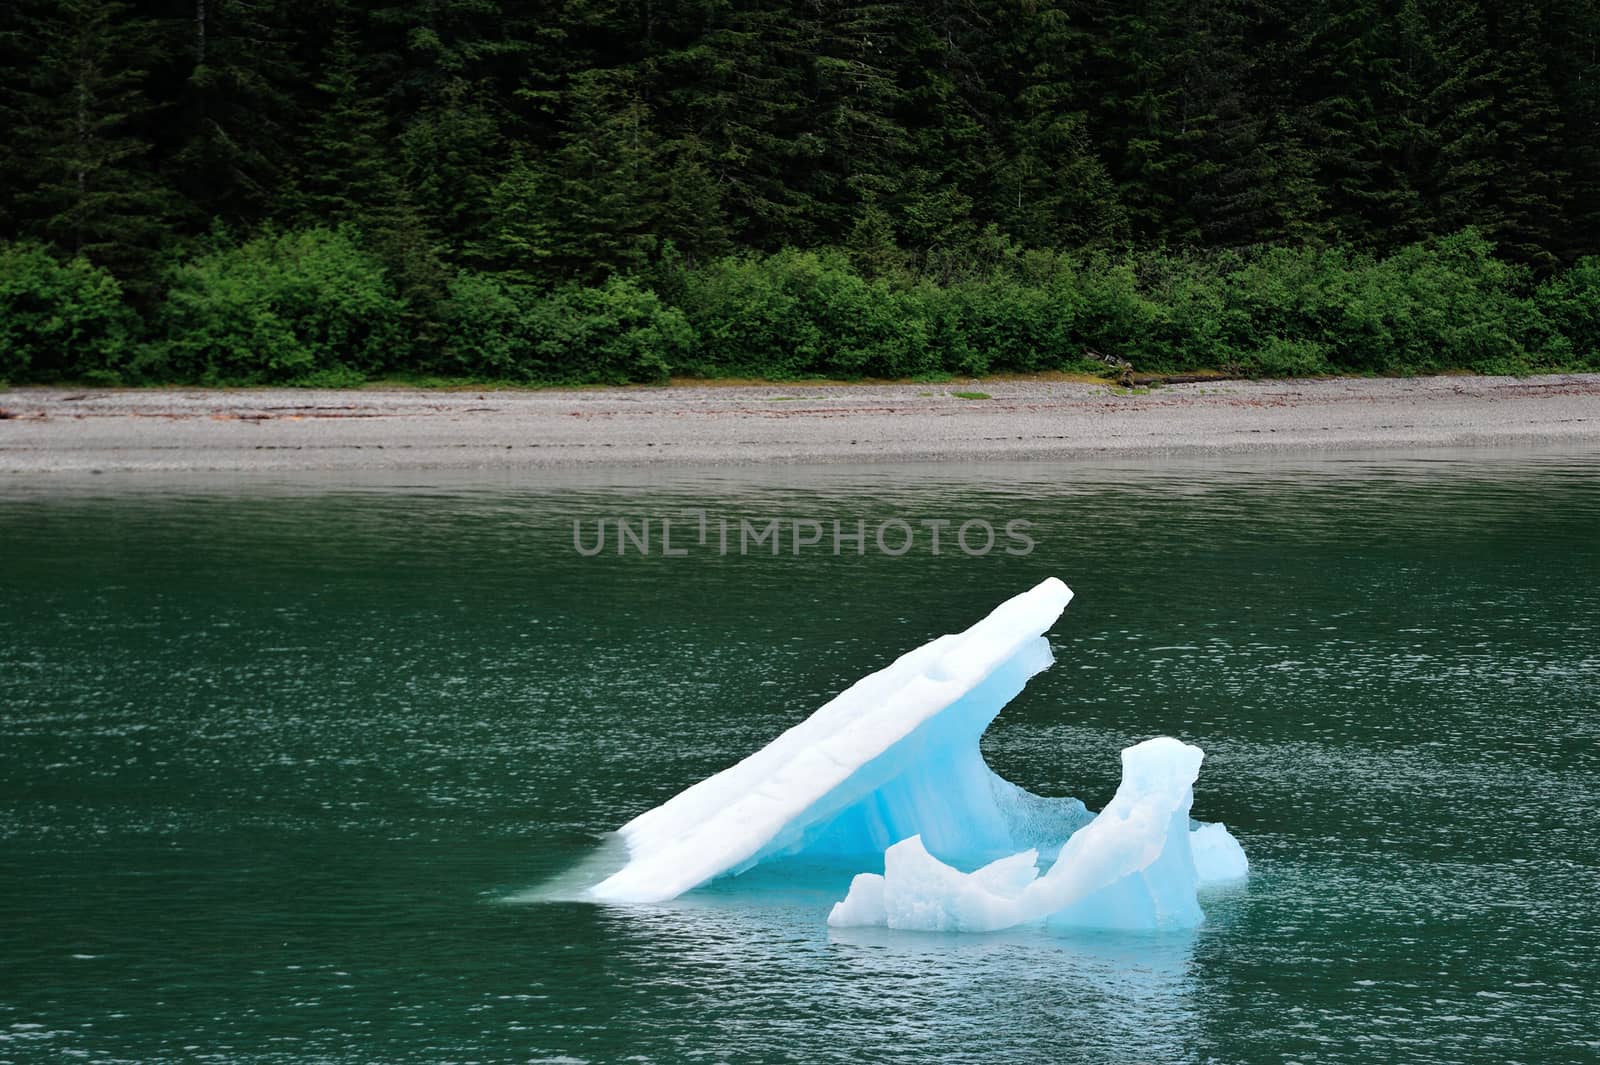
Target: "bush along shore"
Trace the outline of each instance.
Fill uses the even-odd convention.
[[[460,270],[425,298],[405,294],[356,229],[309,228],[232,241],[222,238],[168,266],[156,290],[135,301],[104,268],[27,243],[0,244],[0,382],[36,383],[354,386],[373,379],[563,385],[663,382],[670,377],[894,379],[1062,371],[1125,377],[1128,366],[1159,375],[1211,370],[1245,376],[1408,374],[1463,370],[1492,374],[1600,370],[1600,256],[1543,275],[1496,257],[1494,245],[1473,230],[1414,243],[1380,256],[1340,247],[1263,247],[1245,251],[1052,252],[1022,249],[998,235],[954,263],[931,257],[913,267],[903,257],[860,249],[789,250],[688,261],[667,244],[651,265],[584,284],[549,285],[514,274]]]

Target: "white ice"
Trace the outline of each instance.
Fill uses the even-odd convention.
[[[1248,861],[1240,845],[1221,823],[1199,825],[1190,832],[1191,851],[1200,885],[1242,879],[1248,875]]]
[[[756,753],[629,822],[619,833],[628,851],[628,863],[588,891],[596,899],[621,902],[659,902],[768,860],[795,857],[885,872],[858,876],[831,923],[980,930],[1006,927],[1056,914],[1039,906],[1060,899],[1065,923],[1142,927],[1197,922],[1196,866],[1243,875],[1243,852],[1220,826],[1190,847],[1188,826],[1189,793],[1201,752],[1168,739],[1124,751],[1124,788],[1097,819],[1076,799],[1042,799],[996,776],[982,760],[978,739],[1003,706],[1054,659],[1044,637],[1073,595],[1054,577],[1008,601],[965,632],[937,638],[859,681]],[[1136,757],[1131,775],[1128,753],[1150,747],[1152,758]],[[1177,827],[1185,846],[1166,845]],[[1055,862],[1039,876],[1037,862]]]
[[[932,852],[951,862],[980,863],[1054,839],[1058,843],[1090,817],[1076,799],[1040,799],[996,776],[983,761],[977,741],[1001,708],[1054,659],[1042,635],[1058,618],[1073,594],[1059,579],[1051,578],[1006,602],[963,633],[938,637],[861,680],[751,756],[632,820],[619,831],[629,851],[629,864],[591,890],[594,898],[645,903],[670,899],[721,875],[740,872],[767,858],[783,855],[877,860],[889,845],[918,833]]]
[[[1195,890],[1202,883],[1245,875],[1247,863],[1238,842],[1218,823],[1190,830],[1192,787],[1204,755],[1199,748],[1163,736],[1124,749],[1122,781],[1113,799],[1094,820],[1074,833],[1045,872],[1039,873],[1037,851],[1023,851],[966,874],[930,855],[917,835],[894,844],[885,854],[885,874],[857,874],[845,899],[834,907],[828,922],[835,926],[885,925],[891,928],[937,931],[987,932],[1033,923],[1065,927],[1125,929],[1186,928],[1203,921]]]

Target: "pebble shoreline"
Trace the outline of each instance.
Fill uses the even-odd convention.
[[[791,383],[523,391],[335,390],[89,390],[16,388],[0,392],[0,474],[163,471],[506,469],[611,465],[991,461],[1448,447],[1563,445],[1600,448],[1600,374],[1564,374],[1524,378],[1452,377],[1202,382],[1123,392],[1092,383],[1005,379],[934,384],[814,385]]]

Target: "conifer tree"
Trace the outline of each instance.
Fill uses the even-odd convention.
[[[169,47],[188,60],[176,111],[182,127],[182,140],[173,161],[180,188],[197,222],[205,226],[216,216],[232,222],[253,222],[274,211],[286,189],[298,105],[293,95],[304,76],[291,50],[286,8],[265,0],[194,0],[188,23],[171,26],[185,32],[168,34]]]
[[[343,20],[332,31],[315,87],[313,110],[317,116],[307,131],[295,196],[295,214],[306,224],[353,224],[366,228],[400,199],[395,158],[389,150],[389,125],[379,97],[364,72],[357,52],[359,39],[353,26]]]
[[[1026,20],[1017,25],[1015,51],[1009,60],[1015,76],[1008,88],[1004,162],[994,172],[998,219],[1010,236],[1036,247],[1082,246],[1125,236],[1128,222],[1118,191],[1093,142],[1076,72],[1081,58],[1076,51],[1082,38],[1067,11],[1056,5],[1044,4],[1017,13]]]
[[[356,34],[349,22],[341,22],[332,33],[318,84],[319,116],[311,128],[298,183],[295,214],[302,225],[352,225],[388,268],[408,309],[410,335],[425,344],[432,335],[433,309],[446,293],[449,271],[426,219],[401,176],[398,155],[390,146],[389,123],[372,85],[378,80],[364,71]]]
[[[1435,95],[1440,114],[1436,178],[1440,227],[1447,232],[1473,225],[1499,244],[1502,251],[1528,262],[1551,265],[1567,175],[1556,150],[1561,138],[1560,115],[1545,66],[1539,5],[1523,0],[1482,4],[1466,0],[1441,7],[1439,14],[1440,61],[1452,72]]]
[[[499,126],[467,82],[458,79],[444,85],[440,99],[417,115],[399,136],[400,157],[404,165],[403,179],[426,225],[441,245],[457,248],[480,239],[487,224],[491,190],[501,151]]]
[[[1316,237],[1319,207],[1314,158],[1303,137],[1306,125],[1301,105],[1282,89],[1293,82],[1298,61],[1288,44],[1289,14],[1253,0],[1199,0],[1184,12],[1184,68],[1180,74],[1180,106],[1190,155],[1184,200],[1202,242],[1210,246],[1239,247],[1289,239],[1298,241]]]
[[[816,242],[816,202],[805,177],[825,151],[825,140],[808,125],[809,66],[815,35],[809,18],[791,17],[785,5],[759,0],[752,3],[706,10],[698,32],[654,60],[652,67],[660,80],[651,95],[672,126],[697,140],[733,231],[745,246],[772,249],[785,243],[804,244]]]
[[[534,284],[547,275],[547,262],[557,252],[553,218],[546,199],[552,179],[529,161],[533,151],[519,144],[512,149],[512,162],[490,191],[487,212],[489,220],[481,234],[466,248],[466,258],[475,266],[495,272],[517,284]]]
[[[4,105],[17,186],[15,227],[19,235],[48,242],[67,255],[83,255],[115,271],[137,289],[149,283],[146,269],[164,234],[164,224],[173,208],[173,196],[149,164],[150,145],[139,126],[153,108],[143,89],[152,49],[152,26],[117,0],[61,0],[29,3],[15,12],[14,32],[23,53],[34,58],[22,70],[12,73]]]
[[[1369,246],[1410,241],[1433,230],[1434,219],[1423,190],[1423,161],[1427,138],[1420,78],[1425,78],[1426,44],[1415,19],[1386,17],[1379,0],[1321,0],[1307,8],[1299,23],[1311,141],[1331,232],[1345,240]]]
[[[1001,105],[994,76],[992,16],[978,0],[931,0],[911,6],[914,15],[902,18],[898,41],[897,80],[900,88],[899,117],[904,128],[907,158],[891,189],[879,199],[894,220],[899,241],[921,255],[933,247],[960,248],[972,243],[982,211],[977,200],[986,195],[999,152],[996,116]]]
[[[628,75],[596,70],[577,75],[569,91],[569,117],[555,156],[556,168],[545,198],[552,238],[551,262],[567,277],[589,278],[615,270],[643,267],[656,243],[652,225],[656,218],[659,189],[655,179],[656,139],[647,109]]]
[[[1600,253],[1600,5],[1590,0],[1563,0],[1552,5],[1545,24],[1545,37],[1551,44],[1544,52],[1559,114],[1553,153],[1567,174],[1566,195],[1558,231],[1553,239],[1555,252],[1568,262],[1582,255]]]

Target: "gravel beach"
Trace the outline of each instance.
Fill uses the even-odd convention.
[[[963,461],[1554,444],[1600,447],[1600,375],[1552,375],[1518,379],[1462,376],[1180,384],[1126,393],[1098,384],[1033,380],[877,385],[703,385],[543,391],[309,390],[68,390],[19,388],[0,392],[0,474],[88,471],[176,471],[477,469],[609,465]]]

